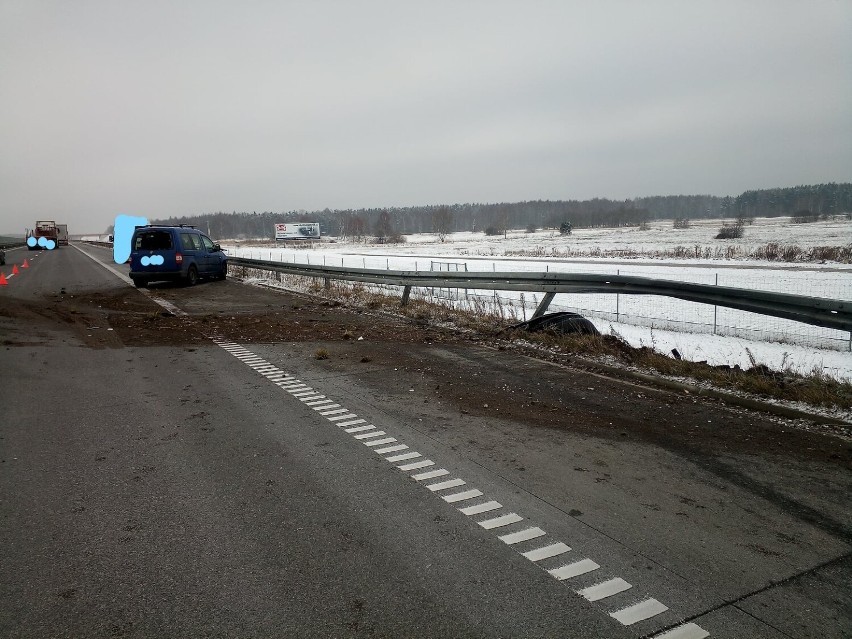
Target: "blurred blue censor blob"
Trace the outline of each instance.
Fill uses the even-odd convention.
[[[118,264],[123,264],[129,259],[131,251],[131,240],[135,227],[148,225],[148,218],[137,216],[119,215],[115,218],[114,229],[114,261]]]
[[[37,240],[34,236],[29,236],[27,239],[27,245],[32,248],[36,246],[37,244]]]
[[[162,265],[164,262],[164,257],[161,255],[154,255],[150,256],[143,256],[140,258],[140,262],[143,266],[154,265]]]

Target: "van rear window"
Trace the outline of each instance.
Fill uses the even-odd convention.
[[[167,250],[173,248],[172,243],[172,234],[166,231],[149,231],[136,234],[134,250]]]

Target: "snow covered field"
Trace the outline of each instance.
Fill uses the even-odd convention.
[[[852,241],[852,222],[842,220],[793,225],[788,218],[758,218],[753,225],[746,227],[743,239],[713,240],[722,222],[718,220],[692,221],[689,229],[674,229],[671,221],[651,222],[647,231],[636,228],[612,229],[578,229],[568,237],[551,230],[532,233],[513,231],[506,236],[488,237],[481,233],[454,233],[443,242],[434,234],[408,235],[404,244],[372,244],[332,241],[313,244],[311,248],[286,248],[260,243],[231,244],[225,247],[230,255],[304,264],[399,270],[548,271],[619,274],[774,291],[852,301],[852,265],[725,260],[506,257],[506,252],[542,255],[569,249],[658,253],[677,247],[736,245],[748,248],[775,242],[805,247],[849,245]],[[604,334],[614,330],[634,346],[651,346],[667,354],[675,347],[685,359],[749,368],[752,359],[777,370],[788,368],[805,374],[818,369],[834,377],[852,381],[852,335],[848,332],[812,327],[795,322],[654,296],[591,295],[557,295],[549,310],[575,310],[587,316]],[[520,319],[530,316],[542,296],[504,292],[500,294],[500,303]],[[493,299],[493,292],[481,291],[481,298]]]

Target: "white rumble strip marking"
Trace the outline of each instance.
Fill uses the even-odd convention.
[[[622,578],[614,578],[599,584],[577,591],[578,593],[589,601],[593,602],[621,593],[633,587]]]
[[[624,625],[631,625],[657,615],[669,609],[666,606],[655,599],[649,598],[634,605],[609,614]]]
[[[389,462],[394,463],[405,460],[421,457],[421,453],[414,451],[406,453],[385,458]]]
[[[404,444],[399,444],[381,449],[376,449],[375,452],[382,455],[390,453],[408,449],[409,447]]]
[[[454,479],[442,482],[426,485],[429,490],[434,492],[464,485],[467,483],[464,480],[456,478],[458,479]]]
[[[478,522],[480,526],[486,529],[490,529],[504,526],[523,521],[523,518],[515,513],[509,513],[509,514]]]
[[[354,433],[358,433],[376,428],[371,424],[369,425],[361,426],[349,428],[344,428],[344,432],[352,434]]]
[[[554,569],[547,571],[559,581],[573,578],[577,576],[582,575],[600,568],[599,564],[588,558]]]
[[[354,438],[359,440],[368,439],[379,436],[386,435],[386,431],[376,430],[374,429],[364,433],[360,433],[353,435]]]
[[[366,421],[365,419],[356,419],[354,420],[345,422],[341,422],[337,425],[342,428],[359,424],[363,424],[367,422]]]
[[[651,639],[704,639],[710,636],[710,633],[694,623],[687,623],[658,635],[654,635]]]
[[[370,440],[362,442],[367,446],[376,446],[390,443],[398,441],[392,437],[387,437],[377,440]]]
[[[325,416],[330,421],[335,422],[346,419],[350,419],[358,416],[350,412],[344,414],[337,415],[331,416]]]
[[[212,337],[213,342],[294,397],[382,456],[401,451],[405,452],[383,458],[390,463],[407,462],[396,467],[401,471],[408,472],[435,466],[435,461],[423,458],[421,453],[413,451],[393,437],[382,437],[385,433],[314,389],[236,343]],[[651,618],[670,609],[654,598],[647,599],[607,614],[626,627]],[[574,592],[591,602],[601,601],[630,589],[632,585],[619,576]],[[601,566],[588,557],[545,571],[561,582],[598,570]],[[711,634],[693,622],[682,624],[655,635],[651,635],[651,639],[705,639]],[[518,553],[533,563],[543,561],[570,552],[571,547],[561,542],[554,543]],[[497,536],[506,545],[524,544],[547,534],[543,529],[534,526]],[[498,529],[524,521],[524,517],[511,512],[475,522],[485,530]],[[481,503],[460,507],[458,511],[469,517],[504,509],[503,505],[493,499]],[[478,488],[439,496],[447,503],[467,502],[485,496]],[[467,485],[461,477],[425,485],[433,493]],[[415,481],[421,482],[449,475],[450,471],[444,468],[438,468],[409,476]],[[392,444],[381,448],[374,447]]]
[[[412,475],[412,479],[417,481],[421,481],[435,478],[443,476],[448,475],[450,471],[442,468],[440,469],[434,470],[418,474]]]
[[[454,503],[460,501],[465,501],[477,497],[484,495],[480,490],[476,489],[470,490],[443,496],[442,498],[448,503]]]
[[[572,548],[561,542],[558,542],[550,545],[526,552],[521,554],[523,556],[531,561],[535,562],[550,558],[570,551]]]
[[[461,508],[458,509],[465,515],[470,516],[499,509],[503,507],[499,502],[493,501],[489,501],[482,504]]]
[[[546,535],[545,531],[537,527],[532,527],[521,531],[500,536],[498,538],[508,545],[511,545]]]
[[[427,459],[398,466],[398,469],[404,471],[416,470],[422,468],[434,465],[433,461]]]

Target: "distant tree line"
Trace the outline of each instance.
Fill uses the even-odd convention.
[[[271,212],[219,212],[154,220],[158,224],[192,224],[218,238],[274,238],[274,223],[320,222],[322,234],[357,239],[374,238],[378,241],[399,241],[404,234],[436,232],[442,240],[450,233],[460,231],[478,231],[501,235],[508,230],[561,229],[566,222],[573,228],[639,226],[655,219],[671,219],[684,220],[721,217],[740,218],[763,216],[801,215],[804,210],[816,215],[837,214],[852,211],[852,184],[830,184],[748,191],[735,198],[704,195],[653,196],[622,200],[604,199],[553,201],[543,200],[508,203],[481,203],[339,210]]]
[[[737,218],[791,216],[820,216],[841,214],[852,212],[852,183],[830,183],[823,184],[759,190],[749,190],[734,198],[726,197],[721,200],[721,216]]]

